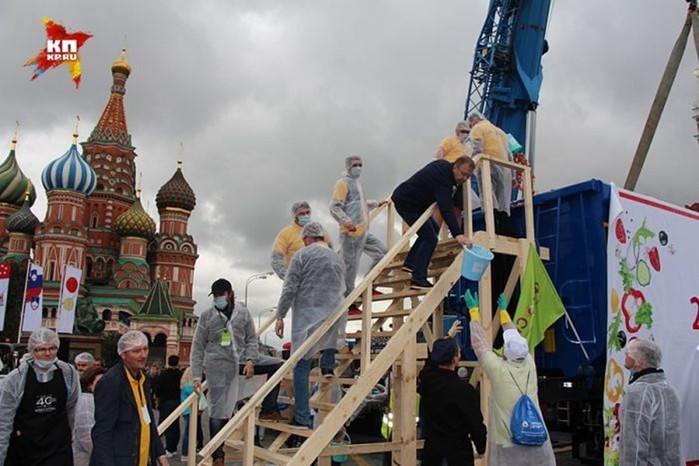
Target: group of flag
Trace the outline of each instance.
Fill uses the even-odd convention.
[[[30,262],[28,266],[21,317],[21,332],[32,332],[42,326],[43,293],[43,269],[40,265]],[[75,320],[75,313],[79,290],[79,286],[82,275],[82,270],[71,265],[66,265],[63,275],[60,292],[58,311],[58,322],[56,330],[61,333],[72,333]],[[0,262],[0,331],[3,331],[7,304],[11,267],[9,263]]]

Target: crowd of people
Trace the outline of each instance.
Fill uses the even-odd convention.
[[[166,429],[163,442],[158,435],[156,409],[162,422],[195,392],[199,409],[208,409],[210,437],[214,437],[232,417],[238,401],[239,377],[272,376],[283,364],[284,360],[262,354],[251,312],[237,299],[231,283],[223,277],[211,284],[212,305],[200,314],[193,338],[189,367],[181,368],[178,356],[170,355],[163,371],[148,363],[148,339],[139,331],[125,332],[117,343],[119,362],[107,370],[89,352],[76,355],[73,366],[56,358],[60,343],[55,331],[43,327],[29,335],[27,357],[7,377],[0,393],[0,465],[168,466],[180,447],[183,462],[189,457],[189,408],[183,412],[184,434],[177,419]],[[285,337],[285,317],[291,312],[291,351],[305,350],[293,370],[293,415],[287,419],[278,408],[279,384],[262,401],[259,417],[262,421],[284,422],[297,431],[313,429],[309,388],[310,371],[317,353],[322,377],[335,378],[336,351],[345,346],[346,315],[362,312],[354,303],[315,344],[305,344],[353,291],[362,253],[369,255],[373,268],[387,253],[386,246],[369,231],[369,211],[391,201],[408,226],[417,222],[434,202],[438,209],[417,231],[417,237],[401,267],[411,275],[410,288],[429,290],[428,266],[437,244],[442,222],[457,242],[469,248],[473,243],[461,232],[462,188],[476,171],[472,156],[482,152],[502,161],[511,158],[506,134],[477,113],[456,125],[455,134],[441,141],[432,161],[395,188],[389,200],[367,201],[360,179],[364,163],[360,156],[346,157],[344,174],[335,184],[329,211],[340,227],[339,254],[333,250],[328,232],[312,218],[310,205],[304,201],[292,204],[293,222],[278,233],[271,256],[272,268],[284,283],[276,310],[275,334]],[[418,381],[420,431],[425,440],[422,466],[467,465],[487,453],[489,465],[555,464],[552,446],[538,407],[536,367],[527,343],[511,322],[504,294],[497,299],[504,343],[501,355],[493,351],[490,334],[481,325],[478,299],[469,292],[464,296],[469,310],[471,344],[481,368],[491,382],[488,417],[484,422],[475,389],[456,372],[462,353],[452,336],[435,341]],[[634,372],[621,409],[621,465],[679,464],[679,403],[676,391],[668,385],[660,367],[660,349],[651,341],[635,340],[627,346],[626,368]],[[491,169],[496,228],[501,233],[508,229],[512,171],[495,165]],[[531,407],[524,431],[514,419],[529,399]],[[223,445],[212,453],[213,466],[223,466],[225,457]],[[195,444],[201,449],[203,437],[199,421]]]

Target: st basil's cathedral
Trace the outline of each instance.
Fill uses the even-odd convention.
[[[18,166],[14,139],[8,157],[0,165],[0,255],[3,261],[26,270],[28,259],[41,266],[44,274],[43,326],[55,329],[62,274],[67,264],[83,270],[73,334],[61,334],[62,341],[68,341],[70,361],[77,352],[88,351],[101,358],[103,338],[138,329],[148,336],[151,345],[150,360],[162,364],[168,355],[177,354],[183,362],[188,361],[196,320],[192,295],[197,246],[188,231],[188,222],[196,203],[195,193],[184,177],[180,160],[173,175],[159,189],[155,198],[159,219],[159,228],[143,207],[136,183],[136,151],[127,127],[124,103],[126,84],[132,69],[124,51],[111,67],[113,81],[108,101],[97,124],[85,142],[81,142],[82,155],[78,147],[78,134],[73,134],[72,144],[65,153],[48,164],[43,170],[41,180],[47,199],[47,212],[42,222],[29,210],[36,197],[35,187]],[[8,300],[8,315],[14,312]]]

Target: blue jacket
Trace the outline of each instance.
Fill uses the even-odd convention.
[[[424,212],[432,203],[437,202],[440,211],[454,238],[462,233],[453,209],[452,194],[455,183],[453,172],[453,164],[445,160],[441,159],[429,163],[396,188],[391,197],[399,213],[405,211],[420,213]]]
[[[95,401],[95,424],[92,430],[93,449],[90,466],[137,466],[139,458],[140,424],[139,409],[126,375],[123,363],[119,362],[108,371],[96,385],[94,397]],[[150,464],[157,465],[157,458],[165,454],[164,448],[159,439],[152,409],[150,388],[147,380],[144,387],[149,414],[152,421],[149,426],[151,430],[150,437]]]

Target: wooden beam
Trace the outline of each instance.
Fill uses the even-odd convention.
[[[277,465],[287,465],[290,460],[288,456],[278,453],[259,447],[254,447],[254,456]],[[246,465],[251,464],[251,463],[244,462],[243,464]]]
[[[254,436],[255,438],[255,419],[253,416],[249,416],[247,419],[243,453],[243,464],[248,465],[252,465],[254,461],[255,453]],[[195,455],[196,449],[191,452]]]
[[[394,452],[398,464],[405,465],[414,464],[417,455],[416,450],[416,441],[417,437],[416,428],[416,380],[417,379],[415,337],[407,342],[401,358],[400,376],[396,384],[396,397],[394,401],[394,436],[397,426],[401,427],[398,430],[401,447],[398,451]],[[395,401],[400,398],[400,403],[396,405]]]
[[[533,212],[534,214],[531,168],[525,166],[524,168],[523,185],[524,183],[523,192],[525,212],[524,211],[525,219],[526,238],[529,242],[535,242],[534,225]]]

